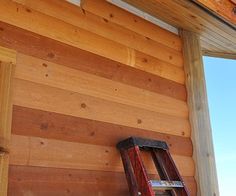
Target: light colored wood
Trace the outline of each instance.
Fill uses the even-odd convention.
[[[212,45],[218,45],[218,48],[216,52],[224,54],[231,53],[236,55],[236,36],[235,29],[220,21],[191,2],[192,1],[180,0],[151,0],[147,1],[143,0],[123,0],[129,3],[148,13],[157,17],[177,27],[189,30],[194,32],[199,33],[200,37],[204,37]],[[206,44],[203,49],[209,51],[212,49]]]
[[[50,112],[17,106],[15,105],[13,109],[12,134],[38,137],[50,139],[54,139],[66,141],[75,142],[85,143],[97,145],[111,146],[115,147],[118,142],[131,136],[141,137],[146,138],[164,141],[167,143],[170,151],[173,154],[188,156],[192,156],[192,143],[190,138],[159,133],[151,131],[108,123],[102,122],[86,119]]]
[[[185,83],[185,78],[183,69],[179,67],[169,64],[168,64],[165,62],[146,54],[136,51],[135,56],[135,64],[132,66],[135,68],[154,74],[178,83],[183,84]]]
[[[65,1],[57,0],[51,0],[50,2],[46,0],[35,1],[27,0],[23,0],[22,4],[26,5],[29,8],[40,12],[46,15],[49,15],[56,18],[78,27],[89,31],[119,43],[155,57],[165,61],[162,63],[168,62],[167,64],[179,59],[179,66],[184,66],[181,62],[181,56],[179,56],[181,53],[181,46],[176,51],[176,48],[173,48],[173,43],[175,40],[170,43],[167,41],[173,37],[168,31],[164,32],[162,37],[158,36],[159,41],[157,42],[150,38],[139,34],[140,31],[132,31],[114,23],[102,17],[93,14],[87,11],[81,9],[76,6],[69,3]],[[107,8],[106,4],[111,5],[105,1],[101,1],[100,5],[103,11]],[[92,2],[97,2],[96,0]],[[44,8],[47,7],[47,9]]]
[[[82,29],[43,14],[11,1],[2,1],[0,9],[0,20],[2,21],[19,27],[53,39],[94,53],[117,61],[126,64],[132,64],[132,50],[122,45]],[[50,28],[53,26],[55,28]]]
[[[42,196],[56,196],[70,194],[81,196],[81,195],[98,196],[130,196],[124,172],[109,172],[88,170],[68,169],[62,169],[42,167],[20,166],[10,166],[9,175],[9,196],[23,196],[30,191],[33,195]],[[190,191],[191,196],[196,196],[196,184],[193,177],[183,177],[184,182]],[[150,178],[153,179],[158,175],[151,175]]]
[[[13,64],[16,60],[16,54],[14,51],[6,49],[7,48],[0,47],[0,195],[2,196],[6,196],[7,194],[8,178],[8,170],[9,154],[8,156],[11,131],[12,108],[12,101],[11,97],[12,93],[12,84],[13,68]]]
[[[69,142],[60,141],[56,140],[33,137],[21,136],[16,135],[12,135],[11,141],[12,139],[11,151],[12,155],[10,158],[10,164],[16,165],[39,166],[47,167],[66,168],[81,169],[88,170],[111,171],[123,171],[123,167],[120,156],[119,151],[114,147],[102,146],[86,144]],[[183,156],[176,155],[172,155],[173,158],[182,176],[193,176],[194,172],[194,164],[192,158]],[[151,174],[156,174],[156,169],[151,158],[150,154],[144,154],[143,159],[147,168],[148,172]]]
[[[93,13],[107,20],[119,25],[132,31],[136,32],[160,43],[162,43],[168,46],[177,50],[181,50],[182,46],[182,44],[178,36],[151,23],[122,9],[107,2],[102,0],[95,0],[97,1],[89,0],[82,0],[81,3],[81,7],[85,10],[89,12]]]
[[[194,33],[186,31],[181,32],[183,40],[184,52],[186,79],[186,84],[188,95],[188,102],[190,113],[190,121],[192,130],[191,135],[192,140],[193,144],[193,150],[196,168],[195,176],[197,181],[198,187],[198,195],[214,195],[218,196],[219,194],[217,178],[216,170],[212,137],[209,115],[206,90],[202,57],[199,36]]]
[[[2,21],[39,34],[56,40],[82,49],[111,59],[131,66],[135,65],[135,50],[118,43],[95,34],[78,27],[74,26],[52,17],[46,15],[16,3],[9,1],[2,1],[0,9],[0,20]],[[183,59],[181,53],[168,52],[164,53],[155,51],[161,60],[164,60],[173,64],[174,65],[183,65]],[[55,28],[51,28],[52,25]]]
[[[10,62],[4,62],[0,60],[0,147],[7,149],[9,144],[9,141],[11,133],[11,125],[12,107],[12,99],[11,101],[12,86],[13,66],[14,65]]]
[[[74,92],[51,87],[30,82],[18,79],[14,79],[14,85],[13,104],[21,106],[55,112],[63,114],[85,118],[117,124],[132,127],[140,128],[168,134],[178,135],[180,136],[189,137],[190,133],[190,127],[188,119],[185,119],[163,114],[158,113],[121,104],[89,96]]]
[[[8,177],[9,161],[9,155],[6,153],[0,152],[0,195],[3,196],[7,196],[8,181]]]
[[[224,53],[220,52],[208,51],[204,50],[202,51],[203,55],[208,56],[221,58],[230,59],[235,59],[236,61],[236,55],[231,53]]]
[[[0,61],[3,62],[7,62],[15,64],[16,62],[16,53],[14,52],[15,51],[4,47],[2,47],[0,45]]]
[[[155,93],[142,89],[130,86],[117,82],[97,76],[66,67],[66,66],[56,64],[43,60],[25,55],[19,53],[17,63],[15,74],[15,78],[26,80],[54,87],[91,96],[132,106],[156,112],[162,113],[179,117],[188,118],[188,110],[187,105],[185,101],[181,101],[170,97]]]
[[[231,0],[223,0],[219,1],[215,0],[196,0],[194,1],[201,5],[205,7],[211,11],[218,16],[221,17],[227,21],[236,25],[236,14],[232,12],[234,11],[233,10],[236,6]]]
[[[69,67],[109,79],[143,89],[169,96],[181,100],[186,101],[186,90],[184,85],[165,79],[164,76],[161,77],[117,62],[89,52],[79,49],[49,38],[41,36],[32,32],[1,22],[0,23],[0,29],[2,29],[0,39],[1,44],[5,47],[11,48],[21,53],[36,57],[42,59]],[[137,59],[136,61],[138,66],[147,67],[150,60],[150,65],[155,62],[151,59],[145,59],[137,53],[136,54]],[[155,61],[160,68],[160,72],[165,73],[164,65],[160,62]],[[178,76],[178,73],[173,73],[170,77]],[[32,44],[25,45],[26,41],[27,42]],[[153,73],[155,70],[153,66]]]

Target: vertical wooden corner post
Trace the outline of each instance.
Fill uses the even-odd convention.
[[[3,196],[7,196],[8,175],[9,157],[9,146],[11,134],[11,130],[12,110],[12,102],[11,98],[12,90],[12,81],[14,65],[16,62],[16,54],[14,51],[1,47],[0,48],[0,195]]]
[[[207,96],[206,89],[202,56],[199,36],[197,34],[183,30],[182,29],[181,34],[183,42],[184,66],[186,77],[186,85],[188,97],[189,113],[190,122],[192,131],[191,133],[191,137],[193,145],[193,157],[195,161],[195,178],[197,182],[198,190],[198,195],[205,196],[218,196],[219,194],[217,177],[213,145],[213,142],[211,128],[209,114]]]

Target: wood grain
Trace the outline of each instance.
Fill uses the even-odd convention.
[[[157,42],[150,38],[139,34],[140,30],[135,32],[133,29],[131,31],[123,26],[118,25],[104,18],[89,12],[84,9],[83,10],[79,7],[70,3],[65,1],[55,0],[51,0],[50,2],[46,0],[37,1],[33,2],[29,0],[23,0],[21,3],[31,9],[38,11],[42,13],[56,18],[78,27],[89,31],[119,43],[155,57],[159,58],[159,56],[164,54],[169,53],[174,55],[179,53],[176,51],[182,51],[179,43],[178,47],[172,43],[179,42],[180,44],[180,39],[178,36],[174,36],[166,30],[165,34],[163,29],[162,37],[159,36],[154,39],[159,41]],[[97,2],[103,11],[108,7],[102,4],[110,4],[105,1],[92,1]],[[158,31],[160,28],[157,26],[154,28]],[[116,9],[117,12],[120,9]],[[161,53],[157,51],[161,51]]]
[[[65,169],[49,168],[41,167],[19,166],[10,166],[9,175],[9,196],[23,196],[30,192],[37,196],[58,196],[70,194],[71,195],[82,195],[101,196],[99,195],[108,196],[112,195],[117,196],[128,196],[128,186],[124,174],[119,172],[108,172],[81,170]],[[184,180],[187,186],[190,191],[191,196],[196,196],[196,185],[192,177],[184,177]],[[150,177],[154,177],[153,175]]]
[[[115,147],[103,146],[62,141],[42,138],[14,135],[13,134],[11,140],[12,140],[10,149],[11,151],[10,164],[13,165],[41,166],[46,167],[64,168],[81,169],[89,170],[110,171],[123,171],[123,167],[120,156],[119,151]],[[194,176],[194,163],[191,157],[182,156],[178,155],[172,155],[173,158],[182,176]],[[147,170],[150,174],[155,174],[156,170],[150,154],[144,153],[143,156],[143,160],[146,166]]]
[[[188,118],[188,110],[186,102],[182,101],[145,90],[134,87],[117,82],[97,76],[66,67],[66,66],[55,64],[47,61],[25,55],[18,53],[17,64],[15,72],[15,78],[26,80],[33,82],[74,92],[99,98],[106,100],[124,104],[135,107],[145,109],[150,111],[162,113],[179,117]]]
[[[108,123],[91,120],[49,112],[16,106],[14,106],[13,110],[12,133],[19,135],[32,136],[50,139],[54,139],[66,141],[83,143],[99,145],[110,146],[115,146],[118,142],[131,136],[135,136],[140,137],[153,139],[166,141],[170,149],[170,153],[186,156],[192,156],[192,146],[190,138],[186,138],[172,135],[165,134],[161,134],[156,132],[135,128]]]
[[[162,133],[177,135],[186,137],[190,137],[190,127],[188,119],[185,119],[167,115],[133,107],[89,96],[83,95],[79,93],[73,92],[38,84],[18,79],[14,79],[14,88],[13,103],[20,106],[43,110],[79,117],[112,123],[132,127],[145,129],[146,130],[150,130]]]
[[[105,1],[100,0],[96,1],[88,0],[83,0],[81,4],[82,4],[82,8],[88,12],[94,13],[95,14],[122,27],[138,33],[157,42],[162,43],[167,46],[171,48],[173,48],[179,51],[181,51],[182,47],[182,44],[180,38],[179,40],[179,36],[165,30],[160,27],[149,22],[139,17],[113,5]]]
[[[186,29],[199,34],[201,38],[203,37],[209,41],[210,45],[218,44],[218,50],[214,52],[216,52],[224,54],[231,53],[235,55],[236,47],[236,38],[235,29],[205,11],[198,6],[192,1],[180,0],[149,0],[148,2],[144,0],[123,0],[129,3],[150,14],[159,18],[168,23],[180,28]],[[203,49],[206,50],[211,51],[211,47],[206,44]]]
[[[11,54],[12,58],[10,60],[9,55],[5,58],[1,58],[1,56],[0,56],[0,147],[7,150],[9,143],[11,132],[12,108],[12,82],[14,66],[12,62],[7,62],[1,61],[1,60],[5,60],[9,59],[9,61],[15,61],[15,57],[14,54]],[[1,52],[1,47],[0,49],[0,54]]]
[[[191,136],[193,144],[195,164],[196,164],[196,171],[195,176],[197,181],[198,187],[198,191],[200,195],[214,195],[218,196],[219,194],[214,152],[211,129],[209,113],[207,100],[207,96],[205,83],[203,63],[202,56],[200,48],[200,43],[198,35],[191,32],[185,31],[181,32],[183,38],[184,46],[185,67],[186,75],[186,84],[188,91],[188,102],[190,110],[190,121],[192,129],[192,133]]]
[[[16,61],[16,55],[15,51],[10,50],[6,48],[0,47],[0,195],[3,196],[7,196],[8,177],[9,155],[9,148],[11,133],[12,108],[12,82],[14,67],[13,63]]]
[[[227,21],[236,25],[236,15],[233,11],[236,5],[230,0],[223,0],[219,1],[213,0],[195,0],[198,4],[202,5],[208,9],[212,11],[212,12],[220,17],[221,17]]]
[[[8,178],[9,162],[9,155],[10,154],[6,153],[0,151],[0,195],[3,196],[7,196],[8,182],[9,181]]]
[[[69,24],[55,18],[48,16],[16,3],[9,1],[4,1],[1,6],[2,10],[0,8],[0,20],[7,23],[14,25],[41,35],[43,35],[56,40],[91,52],[111,59],[131,66],[135,64],[134,57],[135,57],[135,53],[134,49],[130,48],[118,43],[113,41],[97,35],[91,32]],[[175,65],[179,65],[183,64],[182,54],[178,54],[172,53],[166,52],[168,53],[158,53],[160,59],[171,63]],[[52,25],[55,28],[51,28]]]
[[[100,76],[133,86],[176,98],[182,100],[186,100],[186,91],[184,86],[173,81],[165,79],[149,73],[145,72],[139,70],[114,61],[68,45],[62,43],[16,27],[2,22],[0,22],[0,45],[16,50],[22,53],[59,64],[65,65],[69,67]],[[145,67],[150,64],[155,63],[152,58],[143,58],[138,53],[136,54],[137,60],[137,66]],[[177,73],[173,73],[172,76],[177,76]],[[164,68],[160,68],[161,73]],[[24,44],[27,42],[32,44]],[[159,67],[162,67],[161,63]]]
[[[1,47],[0,45],[0,61],[2,62],[6,62],[15,64],[16,62],[16,53],[15,51],[5,47]]]

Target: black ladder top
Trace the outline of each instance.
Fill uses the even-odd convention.
[[[145,149],[152,148],[159,149],[168,150],[168,144],[167,146],[166,142],[162,141],[147,139],[136,137],[130,137],[122,141],[117,144],[117,147],[119,150],[124,149],[128,149],[135,146],[139,146],[141,148]]]

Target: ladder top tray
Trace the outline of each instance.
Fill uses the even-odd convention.
[[[122,141],[117,144],[117,148],[121,150],[122,149],[128,149],[135,146],[139,146],[141,148],[155,148],[159,149],[168,150],[168,146],[167,146],[166,142],[162,141],[147,139],[135,137],[131,137],[127,139]]]

